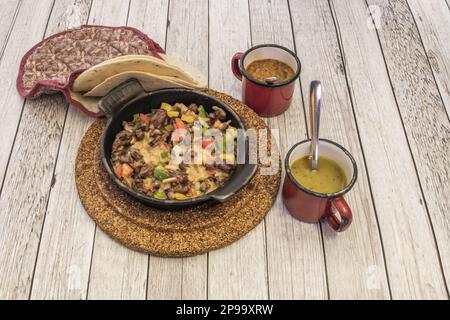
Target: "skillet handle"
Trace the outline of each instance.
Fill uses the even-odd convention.
[[[145,93],[145,91],[137,79],[131,79],[123,83],[113,89],[99,101],[99,107],[104,114],[110,117],[114,115],[124,104],[132,99],[137,97]]]

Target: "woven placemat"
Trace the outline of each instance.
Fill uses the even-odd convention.
[[[257,172],[249,184],[232,198],[221,204],[204,204],[196,207],[175,211],[165,211],[146,206],[119,189],[108,175],[102,164],[100,154],[100,139],[106,120],[97,120],[90,127],[83,138],[77,155],[75,171],[77,189],[82,203],[87,212],[103,231],[127,247],[157,256],[178,257],[196,255],[228,245],[242,237],[260,223],[272,206],[275,200],[280,186],[281,174],[280,169],[276,174],[262,176],[260,172],[262,165],[260,164]],[[227,95],[209,89],[203,91],[222,100],[233,108],[239,115],[247,128],[263,129],[268,126],[250,109],[239,101]],[[279,150],[270,150],[277,153]]]

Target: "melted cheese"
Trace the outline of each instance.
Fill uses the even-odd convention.
[[[141,154],[142,155],[145,162],[146,163],[158,164],[160,160],[160,154],[165,151],[161,149],[161,148],[157,146],[153,147],[150,146],[146,140],[145,138],[144,140],[138,141],[132,146],[137,149],[138,149]]]
[[[195,165],[191,165],[187,167],[186,172],[187,172],[189,181],[194,182],[206,180],[209,176],[207,171],[205,167],[203,166]]]

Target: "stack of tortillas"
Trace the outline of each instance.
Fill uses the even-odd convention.
[[[125,81],[133,78],[138,80],[146,91],[151,91],[164,88],[200,88],[205,87],[207,83],[206,78],[197,69],[178,58],[167,56],[160,46],[136,28],[124,27],[93,26],[87,25],[59,33],[49,37],[37,44],[25,54],[20,64],[17,86],[20,95],[27,98],[36,98],[43,94],[51,94],[57,92],[62,92],[70,104],[79,108],[88,115],[95,116],[102,116],[98,106],[98,100],[111,90]]]
[[[107,94],[113,89],[122,83],[130,79],[135,79],[140,82],[145,91],[151,92],[152,91],[165,88],[204,88],[207,84],[206,77],[193,67],[179,59],[162,54],[163,60],[147,55],[130,55],[122,56],[105,61],[88,69],[79,75],[75,80],[71,89],[72,93],[78,99],[94,102]]]

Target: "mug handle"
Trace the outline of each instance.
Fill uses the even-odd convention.
[[[352,214],[351,210],[349,206],[343,197],[340,197],[329,200],[328,202],[325,215],[324,216],[324,220],[331,228],[337,232],[342,232],[348,228],[352,221]],[[336,217],[333,208],[334,207],[337,212],[341,216],[341,221]]]
[[[242,73],[240,72],[239,65],[239,61],[243,54],[242,52],[237,52],[239,53],[234,54],[233,58],[232,56],[231,67],[232,71],[234,75],[237,79],[241,81],[242,79]]]

